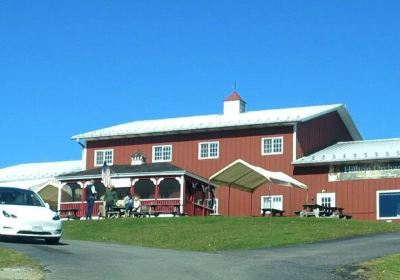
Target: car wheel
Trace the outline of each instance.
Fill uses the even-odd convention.
[[[60,239],[59,237],[54,238],[54,237],[50,238],[46,238],[45,241],[47,244],[58,244],[58,243]]]

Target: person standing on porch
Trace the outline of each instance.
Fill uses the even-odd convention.
[[[113,206],[114,207],[117,200],[118,200],[118,196],[114,186],[112,184],[110,187],[106,189],[106,191],[104,195],[105,207],[105,216],[107,219],[108,215],[108,212],[113,210]]]
[[[86,220],[91,219],[92,219],[92,215],[94,203],[96,196],[97,192],[94,185],[94,181],[93,178],[87,186],[86,185],[85,192],[87,205],[86,216]]]

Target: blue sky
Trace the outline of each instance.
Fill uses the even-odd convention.
[[[1,147],[0,168],[21,163],[81,159],[81,147],[69,138],[75,134],[136,120],[221,113],[223,100],[231,93],[234,82],[238,83],[238,91],[247,104],[247,110],[255,110],[338,103],[346,104],[364,139],[399,138],[400,41],[400,1],[191,1],[0,1],[0,113]]]

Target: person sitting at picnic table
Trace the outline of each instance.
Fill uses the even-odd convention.
[[[125,213],[125,217],[128,217],[130,212],[132,211],[133,207],[133,200],[132,196],[129,191],[125,196],[124,201]]]
[[[108,215],[108,212],[113,210],[113,206],[114,207],[117,200],[118,200],[118,196],[114,186],[112,184],[110,187],[106,189],[106,191],[104,195],[105,207],[105,216],[107,219]]]
[[[135,213],[140,213],[141,211],[141,202],[138,196],[135,196],[134,200],[133,201],[133,207],[132,211],[136,217]]]

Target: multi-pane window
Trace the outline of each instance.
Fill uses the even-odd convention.
[[[329,197],[323,197],[321,200],[321,205],[325,207],[331,207],[331,198]]]
[[[336,194],[334,193],[327,193],[323,192],[321,193],[317,193],[317,204],[326,207],[335,207],[336,205]]]
[[[262,155],[281,154],[283,153],[283,137],[273,137],[269,138],[262,138],[261,144],[262,154]]]
[[[274,195],[270,196],[262,196],[261,199],[261,208],[264,209],[264,208],[271,209],[283,210],[283,196],[281,195]]]
[[[203,159],[218,158],[219,156],[219,142],[202,142],[204,143],[199,143],[199,159]]]
[[[95,166],[102,166],[106,161],[107,165],[113,165],[113,150],[96,150],[95,153]]]
[[[172,159],[172,145],[162,145],[160,146],[153,146],[153,162],[160,162],[171,161]]]

